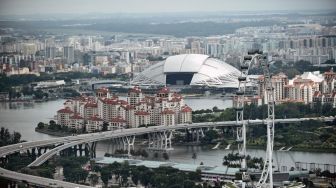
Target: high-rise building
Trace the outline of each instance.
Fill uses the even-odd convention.
[[[54,59],[56,56],[56,47],[46,47],[46,55],[45,53],[46,58],[50,59]]]
[[[66,63],[73,63],[74,61],[74,47],[72,46],[65,46],[63,49],[63,57],[66,61]]]
[[[85,53],[83,56],[83,65],[88,65],[93,64],[93,55],[90,53]]]
[[[278,74],[273,76],[271,80],[272,81],[272,85],[274,89],[274,98],[276,102],[279,102],[285,99],[285,93],[284,86],[287,85],[288,85],[288,78],[284,73],[280,73]],[[264,78],[263,76],[259,78],[258,96],[264,97],[265,95],[265,89]],[[267,101],[267,100],[265,97],[264,100],[265,104]]]

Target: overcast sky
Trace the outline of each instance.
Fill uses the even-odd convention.
[[[141,13],[174,12],[197,11],[247,11],[270,10],[317,10],[330,9],[328,10],[336,9],[336,0],[0,0],[0,15],[13,15],[36,14],[75,13]]]

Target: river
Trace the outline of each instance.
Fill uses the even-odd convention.
[[[49,122],[53,117],[58,109],[62,108],[64,100],[57,100],[41,103],[0,103],[0,127],[8,128],[11,132],[14,131],[20,132],[23,140],[33,141],[34,140],[40,140],[52,138],[51,136],[35,132],[34,129],[38,122]],[[194,146],[173,146],[174,150],[170,152],[170,161],[197,164],[202,162],[207,165],[214,165],[221,166],[223,157],[233,151],[224,149],[214,150],[206,147]],[[274,154],[274,163],[279,163],[279,166],[287,166],[288,169],[293,166],[296,161],[311,163],[336,164],[336,153],[330,153],[302,152],[290,151],[286,152],[280,151],[276,151]],[[184,102],[196,110],[201,109],[210,109],[216,106],[219,108],[227,108],[232,106],[232,101],[212,98],[190,98],[185,100]],[[109,144],[102,143],[97,146],[97,157],[101,156],[108,151]],[[264,157],[265,153],[263,150],[257,149],[248,149],[247,153],[254,157]],[[191,158],[194,152],[198,155],[195,161]]]

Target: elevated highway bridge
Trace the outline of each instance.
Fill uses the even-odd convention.
[[[156,126],[127,129],[121,129],[113,131],[85,134],[74,136],[63,137],[45,140],[27,142],[6,146],[0,148],[0,157],[5,158],[11,154],[18,152],[24,152],[28,150],[43,148],[50,146],[52,147],[42,154],[32,163],[28,166],[38,166],[42,164],[53,156],[68,148],[84,144],[89,145],[91,152],[95,149],[95,143],[105,140],[114,139],[125,139],[129,150],[130,145],[134,144],[134,140],[135,136],[147,134],[157,135],[157,137],[154,136],[153,141],[161,142],[161,147],[167,147],[167,144],[171,143],[171,136],[169,136],[173,131],[186,129],[191,130],[196,130],[221,127],[231,127],[240,126],[234,121],[224,121],[220,122],[209,122],[185,124],[180,124],[173,126]],[[49,187],[89,187],[71,183],[34,176],[19,173],[0,168],[0,176],[12,180],[20,182],[26,182],[31,185],[35,185]],[[302,122],[311,120],[330,121],[334,121],[334,117],[316,117],[314,118],[302,118],[280,119],[275,119],[275,123],[287,123]],[[248,125],[262,125],[266,124],[266,120],[246,120]]]

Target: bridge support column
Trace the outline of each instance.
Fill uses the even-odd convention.
[[[123,137],[121,138],[122,142],[122,147],[123,151],[126,151],[127,147],[127,142],[126,137]]]
[[[171,142],[172,136],[172,131],[168,131],[168,134],[165,130],[164,134],[165,142],[165,150],[170,150],[174,149],[172,147],[172,140]]]
[[[119,150],[124,149],[123,139],[121,138],[115,138],[114,141],[115,145],[115,149]]]
[[[42,148],[37,148],[38,154],[37,153],[38,157],[42,155]]]
[[[95,158],[96,156],[96,147],[97,143],[96,142],[92,142],[90,148],[89,147],[90,151],[89,154],[90,152],[90,158]]]
[[[128,137],[123,137],[124,148],[125,147],[127,147],[127,152],[128,156],[131,156],[131,146],[133,151],[134,149],[135,136],[126,136]]]
[[[36,148],[32,148],[31,156],[34,161],[36,158]]]
[[[148,136],[148,149],[153,150],[164,151],[171,150],[174,149],[170,146],[172,146],[171,138],[172,140],[172,131],[162,131],[164,132],[149,133]]]
[[[89,143],[86,143],[85,146],[84,150],[85,154],[86,157],[90,157],[90,153],[91,149]]]

